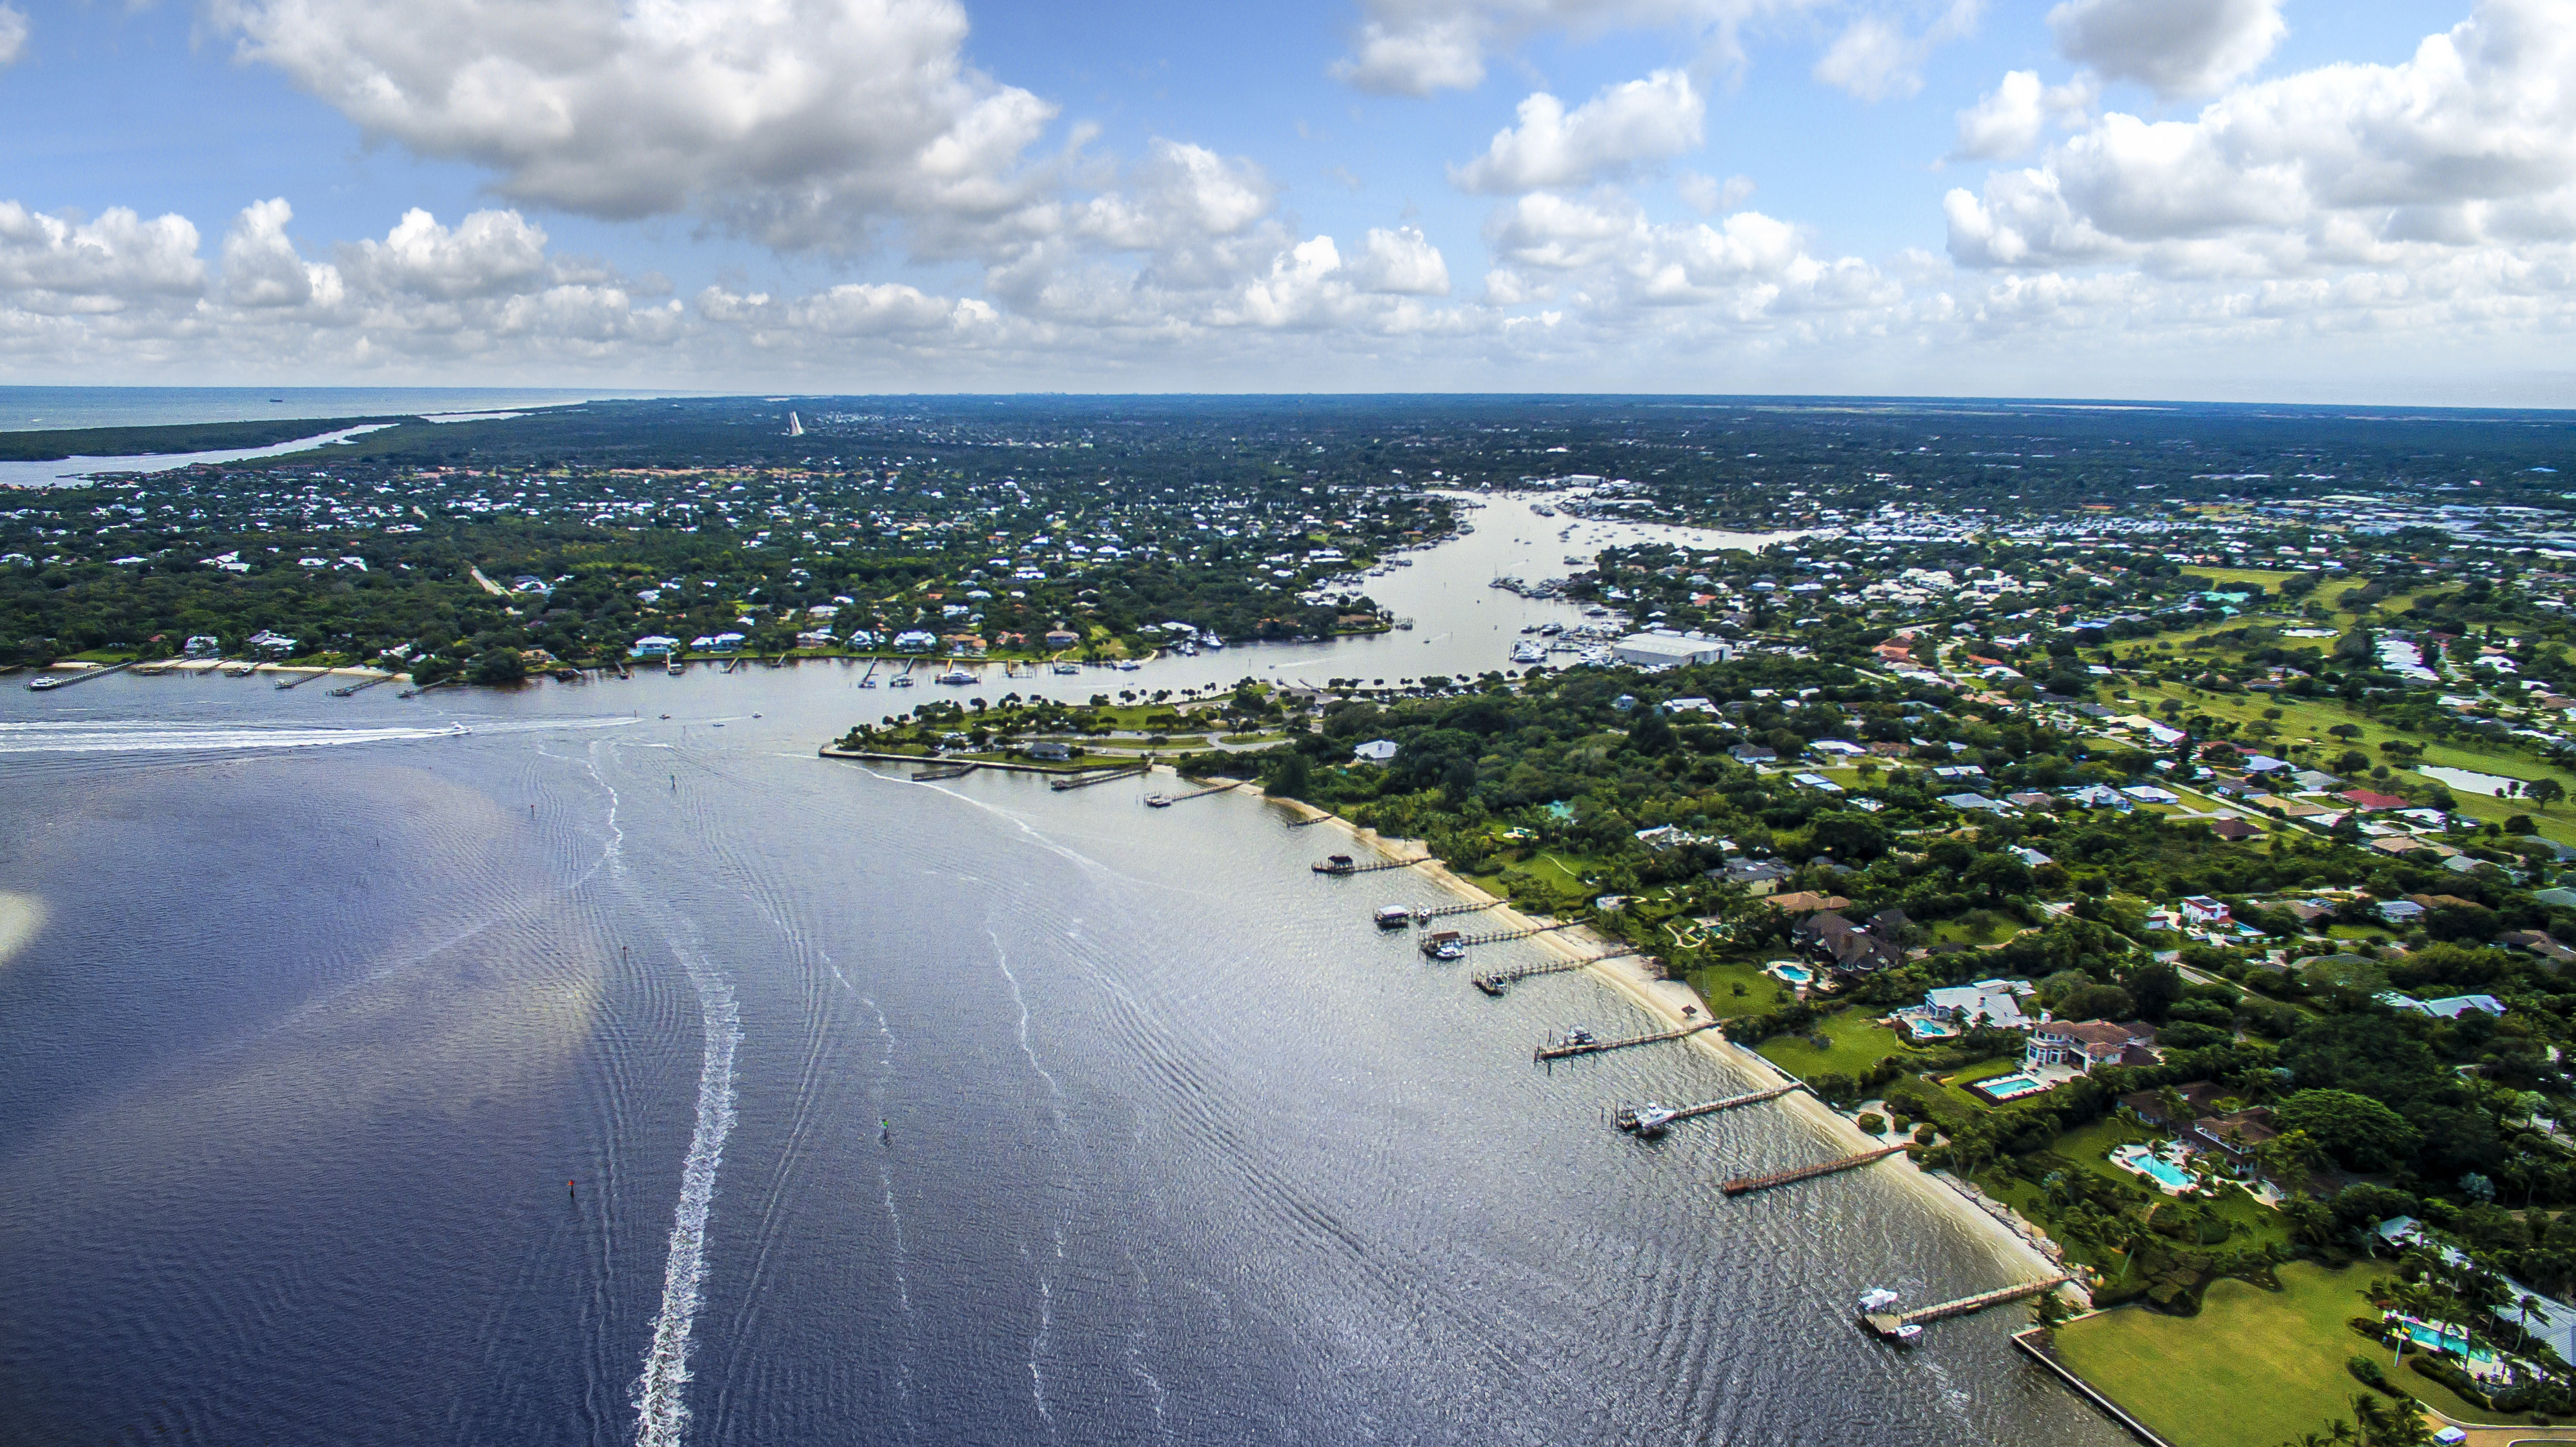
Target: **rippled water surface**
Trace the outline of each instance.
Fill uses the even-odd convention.
[[[1792,1112],[1756,1106],[1639,1147],[1602,1122],[1613,1098],[1707,1098],[1743,1079],[1719,1053],[1675,1046],[1534,1069],[1529,1047],[1551,1028],[1642,1026],[1646,1017],[1589,977],[1551,977],[1491,1002],[1368,923],[1371,906],[1433,897],[1401,872],[1327,881],[1306,870],[1321,841],[1240,795],[1149,812],[1126,784],[1059,794],[1012,775],[921,785],[812,752],[880,699],[832,665],[399,699],[217,678],[107,678],[42,695],[0,690],[0,905],[40,921],[0,969],[0,1441],[39,1443],[2114,1443],[2117,1434],[2008,1348],[2013,1312],[1941,1325],[1909,1353],[1856,1333],[1848,1303],[1876,1283],[1921,1300],[1999,1285],[2013,1268],[1955,1213],[1872,1171],[1728,1202],[1716,1182],[1840,1148]],[[1249,649],[1215,672],[1347,671],[1334,652]],[[1473,582],[1415,633],[1526,606]],[[1394,636],[1337,656],[1468,656]]]

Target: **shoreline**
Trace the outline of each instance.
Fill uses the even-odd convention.
[[[2011,1225],[1989,1213],[1948,1180],[1917,1165],[1910,1155],[1888,1158],[1899,1169],[1893,1174],[1924,1200],[1945,1209],[1987,1244],[1999,1263],[2033,1281],[2059,1275],[2063,1271]],[[1715,1018],[1704,1001],[1687,982],[1652,979],[1636,955],[1592,965],[1583,971],[1675,1029]],[[1750,1073],[1764,1087],[1804,1083],[1727,1034],[1721,1021],[1719,1028],[1696,1033],[1682,1043]],[[1853,1154],[1889,1143],[1860,1131],[1855,1121],[1804,1088],[1782,1097],[1780,1102],[1810,1123],[1824,1126]],[[1303,801],[1270,797],[1249,781],[1242,791],[1299,810],[1301,818],[1319,818],[1349,840],[1397,856],[1429,852],[1427,843],[1381,835]],[[1508,902],[1451,871],[1444,861],[1435,859],[1414,869],[1467,903],[1491,904],[1486,913],[1510,928],[1532,928],[1536,922]],[[1567,960],[1584,958],[1616,943],[1583,925],[1535,936],[1531,941]],[[1684,1004],[1698,1008],[1697,1021],[1681,1013]],[[2080,1281],[2061,1289],[2084,1295]]]

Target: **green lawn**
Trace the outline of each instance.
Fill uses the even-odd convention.
[[[1833,1042],[1830,1049],[1819,1051],[1803,1036],[1780,1036],[1759,1045],[1758,1052],[1806,1080],[1829,1071],[1857,1076],[1875,1066],[1884,1057],[1906,1053],[1899,1035],[1856,1008],[1833,1015],[1815,1027]]]
[[[1758,962],[1740,962],[1706,967],[1692,972],[1691,981],[1716,1018],[1725,1019],[1764,1012],[1778,1007],[1782,1002],[1778,996],[1785,987],[1775,978],[1762,974]],[[1737,985],[1743,986],[1744,994],[1739,996],[1732,992]]]
[[[2282,1291],[2270,1292],[2234,1279],[2212,1284],[2197,1318],[2174,1317],[2126,1306],[2060,1329],[2056,1344],[2060,1359],[2176,1447],[2274,1447],[2349,1414],[2348,1398],[2362,1389],[2343,1365],[2353,1355],[2380,1350],[2344,1325],[2349,1318],[2371,1312],[2359,1289],[2373,1273],[2361,1266],[2330,1273],[2303,1261],[2281,1268]],[[2486,1417],[2429,1379],[2403,1369],[2394,1376],[2411,1394],[2443,1411],[2473,1421]]]

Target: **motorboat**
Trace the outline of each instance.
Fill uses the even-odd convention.
[[[1143,802],[1149,807],[1162,808],[1168,808],[1176,801],[1171,795],[1160,793],[1147,795]]]
[[[1376,925],[1381,929],[1398,929],[1407,927],[1411,924],[1413,916],[1411,908],[1400,905],[1386,905],[1376,910],[1373,917]]]
[[[1208,635],[1201,640],[1201,646],[1212,651],[1221,651],[1227,646],[1223,640],[1213,635]]]
[[[1567,1030],[1561,1043],[1570,1046],[1583,1046],[1597,1043],[1597,1037],[1588,1028],[1577,1026]]]
[[[1514,646],[1510,653],[1510,661],[1521,664],[1533,664],[1542,662],[1546,656],[1545,650],[1539,645],[1533,642],[1524,641]]]
[[[1873,1286],[1858,1299],[1858,1311],[1864,1315],[1883,1313],[1898,1303],[1900,1297],[1896,1291]]]
[[[908,675],[898,675],[890,681],[888,687],[901,688],[907,688],[915,686],[915,681]]]
[[[1678,1116],[1678,1110],[1650,1100],[1627,1114],[1621,1125],[1641,1136],[1657,1134]]]
[[[1052,671],[1058,676],[1073,676],[1079,674],[1080,668],[1078,664],[1067,662],[1060,662],[1053,665]]]
[[[1121,659],[1114,664],[1115,671],[1125,671],[1130,672],[1139,670],[1141,666],[1137,661]]]
[[[953,668],[937,676],[935,681],[943,685],[958,686],[973,685],[977,680],[976,675],[961,668]]]

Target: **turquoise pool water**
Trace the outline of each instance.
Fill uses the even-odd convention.
[[[1802,985],[1812,982],[1814,976],[1812,971],[1802,966],[1784,964],[1774,967],[1772,973],[1791,984]]]
[[[2002,1101],[2043,1092],[2051,1088],[2048,1084],[2022,1075],[2010,1075],[1978,1083],[1979,1088],[1994,1100]]]
[[[2465,1334],[2456,1328],[2446,1330],[2410,1317],[2403,1319],[2407,1335],[2420,1346],[2436,1352],[2447,1351],[2457,1354],[2464,1350],[2467,1340]],[[2468,1352],[2470,1359],[2481,1366],[2495,1361],[2495,1354],[2482,1346]]]
[[[2179,1190],[2193,1185],[2193,1179],[2187,1171],[2140,1148],[2132,1147],[2113,1156],[2114,1161],[2126,1168],[2151,1178],[2160,1185],[2169,1189]]]

